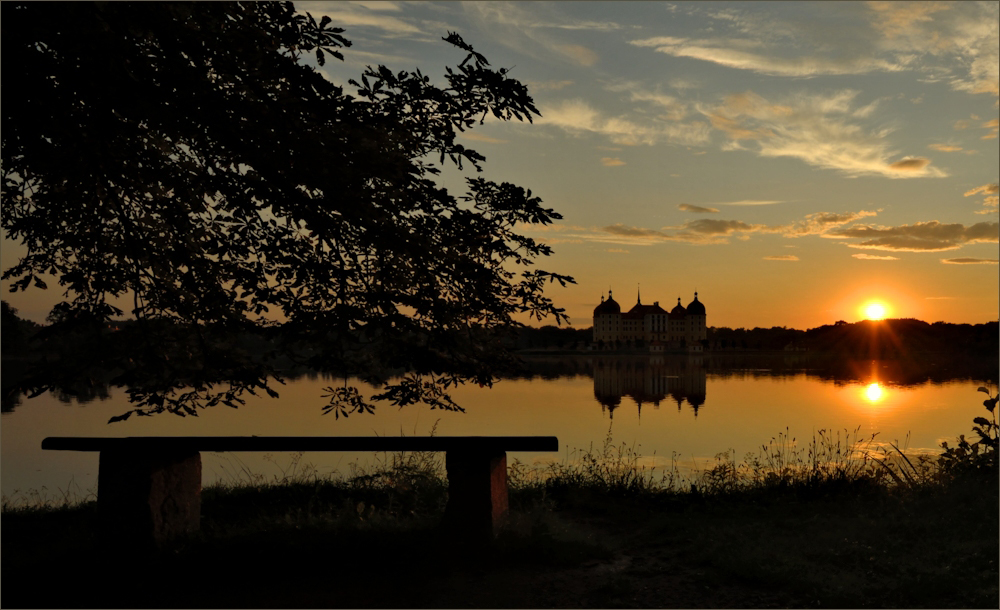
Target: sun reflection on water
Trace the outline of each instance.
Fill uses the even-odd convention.
[[[864,390],[864,396],[871,404],[877,404],[885,398],[885,392],[881,385],[877,382],[871,382]]]

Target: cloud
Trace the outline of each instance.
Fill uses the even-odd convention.
[[[773,256],[767,256],[763,257],[764,260],[777,261],[798,261],[800,260],[797,256],[793,255],[775,255]]]
[[[561,44],[559,45],[554,45],[554,49],[566,56],[572,59],[581,65],[589,67],[595,64],[598,60],[598,55],[591,50],[581,45],[575,44]]]
[[[679,121],[685,118],[689,111],[688,104],[671,95],[665,94],[661,92],[648,90],[636,83],[627,82],[611,85],[606,88],[610,91],[628,93],[631,101],[645,102],[651,104],[660,114],[662,118],[672,121]]]
[[[610,167],[621,166],[626,165],[626,162],[618,158],[606,157],[601,158],[601,164],[606,167]]]
[[[898,153],[890,149],[886,140],[889,130],[865,130],[857,121],[870,115],[872,104],[856,108],[854,101],[859,92],[852,90],[843,90],[824,95],[796,95],[774,102],[750,91],[730,95],[714,106],[698,106],[699,111],[707,117],[715,129],[724,133],[733,143],[746,141],[745,147],[764,157],[794,157],[814,166],[841,171],[849,175],[880,175],[892,178],[945,177],[946,173],[931,166],[928,159],[909,157],[891,161]]]
[[[967,197],[979,194],[989,195],[992,194],[997,194],[1000,190],[1000,186],[996,183],[992,183],[979,186],[965,192],[963,196]]]
[[[467,18],[491,36],[495,41],[519,52],[529,54],[543,61],[552,57],[558,57],[586,67],[594,65],[600,57],[591,48],[562,40],[557,30],[615,30],[624,27],[613,22],[601,22],[576,20],[562,14],[553,6],[529,3],[501,2],[475,2],[461,4]]]
[[[871,255],[863,253],[852,254],[853,258],[864,260],[899,260],[898,257],[889,256]]]
[[[645,245],[663,241],[676,241],[697,244],[727,244],[727,238],[765,230],[765,225],[753,225],[736,220],[698,219],[679,226],[670,226],[659,230],[628,226],[621,223],[604,227],[599,230],[618,240],[627,240],[619,243],[633,243]]]
[[[629,253],[629,250],[618,248],[611,248],[604,250],[611,253]]]
[[[1000,190],[1000,186],[996,183],[992,183],[979,186],[967,191],[963,195],[967,197],[981,194],[985,196],[982,203],[985,208],[975,212],[978,214],[989,214],[997,212],[988,208],[997,207],[1000,202],[1000,195],[997,194]]]
[[[570,80],[561,80],[557,81],[524,81],[530,91],[545,90],[560,90],[574,84],[574,81]]]
[[[566,100],[560,103],[540,107],[542,116],[535,120],[536,124],[551,125],[575,134],[592,133],[606,137],[616,144],[633,146],[640,145],[653,145],[665,141],[687,144],[703,144],[709,141],[709,126],[701,121],[686,124],[680,123],[669,123],[646,120],[640,123],[625,117],[606,117],[582,100]]]
[[[996,264],[1000,263],[1000,260],[996,259],[984,259],[963,257],[965,258],[961,258],[941,259],[941,262],[945,264]]]
[[[908,71],[917,73],[925,80],[950,83],[951,88],[975,94],[998,94],[998,10],[995,2],[942,3],[938,2],[872,2],[866,3],[839,3],[828,9],[819,7],[806,16],[758,5],[746,10],[735,8],[722,11],[690,5],[685,9],[688,14],[698,13],[716,20],[703,37],[660,36],[631,40],[630,44],[670,56],[707,62],[732,69],[790,78],[807,78],[824,75],[845,75]],[[833,22],[839,27],[824,25]]]
[[[928,148],[944,152],[956,152],[964,150],[961,146],[953,145],[949,144],[935,143],[928,146]]]
[[[507,143],[507,140],[499,139],[477,133],[467,131],[460,134],[460,135],[468,139],[480,142],[491,143]]]
[[[786,237],[794,238],[813,235],[827,236],[833,229],[867,217],[877,216],[877,211],[860,211],[837,214],[838,213],[819,212],[806,215],[803,220],[779,227],[775,227],[772,231],[781,233]]]
[[[996,95],[1000,92],[1000,37],[998,33],[998,18],[1000,14],[995,3],[891,2],[870,2],[872,25],[882,35],[877,45],[880,49],[890,53],[915,55],[921,59],[910,63],[917,69],[943,74],[953,89],[976,94],[984,93]]]
[[[399,18],[384,14],[399,8],[392,3],[384,7],[380,7],[378,3],[337,3],[315,2],[297,2],[295,8],[298,13],[309,13],[318,20],[324,16],[330,17],[334,26],[348,28],[377,28],[389,35],[411,35],[424,33],[420,28]]]
[[[678,204],[678,210],[696,213],[719,213],[719,209],[708,207],[704,207],[688,204]]]
[[[770,205],[784,203],[784,201],[778,200],[739,200],[741,201],[725,202],[721,202],[716,205],[742,206],[753,206]]]
[[[835,57],[829,56],[812,56],[796,54],[786,57],[738,48],[759,46],[755,41],[747,39],[696,39],[663,36],[629,41],[634,46],[652,48],[659,53],[705,61],[736,69],[746,70],[769,75],[792,77],[804,77],[827,75],[861,74],[876,71],[901,71],[904,66],[897,61],[857,55]]]
[[[891,163],[889,167],[894,170],[901,171],[921,171],[930,164],[930,160],[925,158],[909,158]]]
[[[864,239],[859,243],[847,244],[854,248],[893,251],[927,252],[953,250],[972,243],[997,243],[1000,235],[1000,223],[981,222],[967,227],[961,224],[942,224],[938,220],[894,227],[878,227],[863,225],[834,229],[829,234],[838,237]]]

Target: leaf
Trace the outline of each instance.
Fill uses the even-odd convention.
[[[989,426],[990,422],[986,419],[982,417],[978,417],[974,418],[973,422],[982,426]]]
[[[114,423],[120,421],[124,421],[128,419],[133,413],[133,411],[129,411],[121,415],[113,416],[109,419],[107,423]]]
[[[989,390],[985,387],[981,386],[977,388],[977,391],[989,394]]]

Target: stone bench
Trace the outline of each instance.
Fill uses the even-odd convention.
[[[444,519],[444,526],[461,535],[481,539],[495,536],[508,510],[506,451],[558,451],[558,439],[554,436],[460,437],[252,437],[137,437],[115,438],[83,437],[50,437],[43,440],[42,450],[100,451],[97,503],[102,533],[106,541],[116,547],[155,546],[175,536],[196,531],[200,528],[201,491],[201,452],[303,452],[307,451],[426,452],[445,451],[449,498]]]

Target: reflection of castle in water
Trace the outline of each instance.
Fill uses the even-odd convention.
[[[615,409],[619,407],[623,396],[627,396],[635,402],[641,415],[642,406],[650,404],[657,410],[661,402],[669,399],[675,402],[679,411],[685,402],[690,406],[696,416],[699,409],[704,405],[706,396],[706,374],[702,356],[609,356],[593,358],[594,397],[612,417]]]

